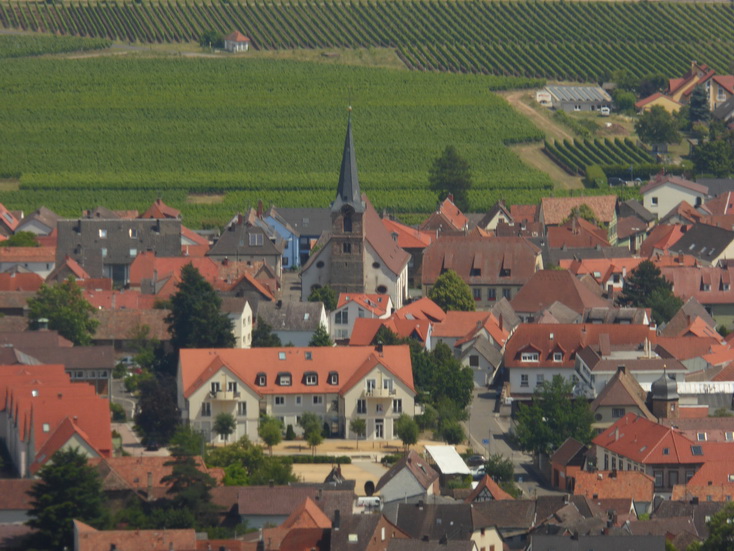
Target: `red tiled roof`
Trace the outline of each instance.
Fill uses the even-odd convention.
[[[95,310],[94,316],[100,323],[95,332],[92,340],[99,341],[124,341],[130,339],[131,332],[138,326],[147,325],[150,329],[149,338],[164,341],[170,340],[170,334],[168,330],[168,325],[165,319],[169,312],[168,310],[160,309],[132,310],[123,309],[113,310],[103,310]]]
[[[637,346],[644,342],[646,338],[654,342],[656,338],[655,330],[646,325],[598,324],[520,324],[505,346],[504,360],[505,366],[510,368],[517,367],[529,368],[547,366],[571,369],[575,368],[575,356],[577,351],[586,346],[598,344],[601,338],[608,339],[610,346],[632,345]],[[521,352],[532,350],[539,353],[539,362],[521,362]],[[562,353],[562,362],[554,362],[552,355],[556,352]]]
[[[435,230],[452,231],[463,230],[467,227],[469,220],[453,202],[451,197],[447,197],[439,206],[438,210],[430,216],[421,226],[421,230]]]
[[[153,488],[169,488],[171,484],[161,481],[172,473],[173,465],[165,465],[172,459],[166,456],[123,456],[119,457],[113,457],[90,459],[88,463],[103,472],[107,469],[113,472],[132,490],[148,490],[148,473],[151,475]],[[220,483],[223,476],[214,476],[214,469],[208,469],[200,456],[196,456],[194,460],[198,469],[203,472],[207,473]]]
[[[69,270],[76,278],[81,279],[89,279],[91,276],[79,265],[77,261],[72,258],[67,256],[61,264],[56,266],[53,272],[48,276],[48,280],[52,279],[55,274],[65,268]]]
[[[389,296],[378,294],[340,293],[338,299],[337,310],[351,302],[356,303],[363,308],[369,311],[374,315],[380,317],[388,313],[387,308],[390,301]]]
[[[684,361],[690,359],[700,357],[710,352],[713,346],[719,343],[719,338],[700,337],[692,336],[665,337],[661,336],[657,336],[657,347],[664,350],[672,357],[680,361]],[[661,354],[659,350],[656,351]]]
[[[435,232],[422,231],[405,225],[393,220],[383,218],[382,222],[386,229],[390,234],[397,233],[397,242],[400,247],[404,249],[422,249],[428,246],[435,239]]]
[[[362,198],[365,204],[365,209],[363,217],[365,239],[372,247],[385,266],[395,274],[400,274],[407,265],[411,257],[392,238],[390,234],[383,224],[381,219],[369,200],[363,193]]]
[[[555,197],[546,197],[541,200],[541,205],[540,209],[543,222],[547,225],[559,225],[569,216],[573,208],[577,208],[584,204],[589,207],[598,221],[602,223],[608,224],[614,219],[616,207],[618,200],[616,195],[601,195],[599,196],[573,197],[553,198]]]
[[[326,515],[310,497],[306,497],[299,507],[294,510],[289,516],[279,527],[289,529],[298,528],[309,528],[330,529],[332,526],[331,520]]]
[[[611,302],[595,294],[568,271],[564,270],[541,270],[532,275],[527,282],[511,300],[510,304],[516,312],[535,313],[549,306],[554,302],[560,302],[574,311],[580,314],[587,308],[600,307],[609,307]],[[548,293],[549,289],[553,289],[553,293]]]
[[[54,263],[56,251],[54,247],[42,247],[0,247],[0,262],[13,263],[13,262],[20,263]]]
[[[654,490],[654,480],[651,476],[639,471],[625,471],[621,470],[615,472],[613,477],[611,471],[602,471],[592,472],[580,471],[574,474],[575,482],[574,495],[583,495],[588,498],[599,499],[607,499],[630,498],[639,502],[651,502]]]
[[[730,364],[723,369],[716,375],[712,378],[712,381],[722,382],[725,381],[734,381],[734,364]]]
[[[666,98],[670,101],[681,106],[680,102],[676,101],[671,97],[659,92],[657,92],[647,97],[640,100],[635,103],[635,108],[640,109],[658,99],[662,97]]]
[[[513,221],[518,222],[532,222],[537,221],[539,206],[538,204],[533,204],[529,205],[510,205],[510,211]]]
[[[699,266],[701,267],[661,267],[661,274],[673,284],[673,291],[675,295],[685,301],[692,297],[702,304],[734,304],[734,294],[731,290],[734,286],[734,266],[724,268]],[[704,290],[707,285],[709,290]]]
[[[643,242],[640,247],[640,256],[644,258],[649,258],[654,254],[656,249],[665,252],[681,238],[684,233],[682,225],[678,224],[673,225],[659,224],[653,228],[648,236]]]
[[[666,184],[669,184],[673,186],[686,189],[692,192],[701,194],[705,196],[708,194],[708,187],[677,176],[666,174],[658,174],[653,178],[644,186],[640,189],[640,193],[643,195]]]
[[[630,272],[636,268],[644,259],[631,257],[632,258],[617,258],[583,259],[579,260],[575,259],[563,259],[559,260],[559,266],[567,270],[575,275],[582,275],[587,274],[592,276],[597,283],[605,285],[613,274],[625,274]]]
[[[377,333],[381,327],[385,327],[401,338],[419,338],[423,343],[427,339],[430,322],[425,320],[406,320],[393,317],[386,319],[381,319],[359,318],[355,321],[350,338],[349,346],[368,346],[372,344]]]
[[[19,221],[13,213],[7,209],[4,205],[0,204],[0,221],[13,233],[17,227],[19,223]]]
[[[705,202],[703,206],[713,215],[725,215],[734,213],[734,198],[731,191],[729,191]]]
[[[715,82],[719,84],[730,94],[734,94],[734,76],[730,75],[716,75],[711,79]]]
[[[138,218],[145,219],[164,219],[168,218],[172,219],[176,219],[180,218],[181,214],[179,210],[167,205],[159,198],[154,201],[154,203]]]
[[[424,297],[404,306],[395,312],[394,317],[400,319],[406,319],[425,320],[435,322],[441,322],[446,318],[446,314],[437,304],[427,297]]]
[[[546,234],[547,241],[549,248],[560,248],[564,247],[571,248],[596,247],[609,247],[610,245],[606,237],[606,232],[597,226],[581,218],[576,218],[562,225],[549,227]]]
[[[32,479],[0,479],[0,510],[4,511],[13,510],[20,510],[27,511],[31,509],[31,504],[32,498],[27,492],[35,485],[37,481]]]
[[[190,257],[204,257],[210,248],[208,240],[197,233],[182,225],[181,228],[182,246],[181,247],[183,256]],[[194,244],[186,244],[186,240],[190,241]]]
[[[0,273],[0,291],[38,291],[44,282],[44,281],[37,273]]]
[[[129,289],[128,290],[116,291],[111,290],[107,291],[84,291],[84,297],[93,307],[98,309],[113,310],[127,309],[128,310],[149,310],[154,308],[156,301],[160,300],[160,296],[142,294],[139,290]]]
[[[159,257],[153,252],[145,252],[140,254],[135,258],[130,266],[129,275],[129,282],[132,287],[139,287],[143,279],[153,279],[162,280],[172,276],[176,281],[180,280],[181,269],[190,263],[197,269],[204,279],[211,283],[218,279],[219,271],[217,265],[214,261],[208,258],[164,257]]]
[[[156,551],[170,551],[174,549],[178,551],[195,551],[197,547],[197,541],[195,529],[134,530],[97,530],[77,520],[74,520],[75,535],[78,542],[75,551],[104,551],[114,549],[121,551],[135,550]]]
[[[381,365],[414,391],[410,354],[408,345],[395,346],[384,346],[381,354],[373,347],[301,347],[235,349],[187,349],[180,352],[180,370],[185,398],[189,396],[206,381],[201,376],[206,371],[215,372],[223,365],[244,383],[262,395],[271,394],[342,393],[348,390],[375,367]],[[284,372],[291,373],[291,386],[281,386],[277,384],[278,374]],[[306,385],[304,376],[308,372],[317,373],[318,381],[317,385]],[[255,386],[258,373],[266,374],[266,386]],[[330,372],[337,372],[339,376],[338,385],[329,384]]]
[[[250,42],[250,39],[238,31],[234,31],[224,37],[225,40],[239,42]]]
[[[460,338],[465,336],[476,329],[478,324],[484,324],[489,316],[489,312],[483,311],[466,312],[460,311],[448,311],[443,321],[434,325],[433,338]]]
[[[35,474],[54,454],[72,441],[73,436],[80,439],[99,456],[108,455],[111,453],[111,447],[104,452],[96,448],[95,444],[92,440],[70,417],[66,417],[56,428],[51,435],[37,452],[34,460],[29,469],[30,473]]]
[[[472,492],[465,500],[466,503],[471,503],[486,489],[490,494],[494,500],[502,501],[503,500],[513,500],[514,498],[500,487],[489,475],[485,475],[479,482]]]

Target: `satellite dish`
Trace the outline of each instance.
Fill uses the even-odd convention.
[[[374,494],[375,490],[375,483],[369,480],[364,484],[364,489],[366,496],[370,497]]]

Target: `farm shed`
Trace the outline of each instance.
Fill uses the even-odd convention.
[[[603,107],[611,108],[612,104],[612,99],[607,92],[598,86],[564,86],[552,85],[544,88],[536,93],[536,100],[541,104],[557,110],[570,111],[596,111]]]
[[[247,51],[249,50],[250,43],[250,39],[242,34],[238,31],[234,31],[224,37],[224,46],[225,50],[233,53]]]

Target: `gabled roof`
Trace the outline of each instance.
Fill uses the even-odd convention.
[[[421,230],[446,231],[463,231],[468,227],[469,220],[453,202],[453,197],[449,196],[440,203],[436,212],[432,213],[420,227]]]
[[[405,225],[391,219],[383,218],[382,223],[391,236],[397,233],[397,242],[400,247],[404,249],[422,249],[428,246],[435,238],[435,232],[422,231]]]
[[[48,228],[50,234],[56,227],[57,223],[60,218],[59,215],[44,206],[41,206],[35,211],[22,219],[15,231],[23,231],[23,227],[31,222],[36,221]]]
[[[575,197],[566,197],[560,198],[548,197],[542,198],[540,208],[542,220],[546,225],[559,225],[569,216],[573,208],[577,208],[584,204],[589,207],[598,221],[602,223],[608,224],[613,220],[618,200],[616,195],[601,195],[599,196]]]
[[[357,293],[340,293],[337,302],[337,310],[350,303],[355,303],[366,310],[370,311],[374,316],[381,317],[389,313],[387,309],[391,301],[388,295]]]
[[[708,195],[708,188],[705,186],[686,179],[681,177],[668,174],[659,174],[654,177],[644,186],[640,189],[640,193],[643,195],[667,184],[687,190],[704,196]]]
[[[644,207],[640,201],[634,199],[630,199],[620,204],[620,216],[635,216],[646,224],[656,221],[657,216]]]
[[[238,31],[234,31],[224,37],[224,40],[239,42],[250,42],[250,39]]]
[[[306,497],[298,508],[297,507],[281,525],[282,528],[309,528],[330,529],[332,526],[332,522],[310,497]]]
[[[165,204],[159,197],[143,214],[138,217],[143,218],[148,218],[161,219],[166,218],[177,219],[181,219],[181,211]]]
[[[35,273],[20,273],[13,272],[9,273],[0,273],[0,291],[38,291],[44,282],[42,278]]]
[[[446,314],[437,304],[427,297],[423,297],[404,306],[395,312],[394,317],[408,320],[412,319],[417,320],[424,320],[434,322],[441,322],[446,318]]]
[[[324,315],[324,304],[320,302],[301,302],[287,301],[281,303],[260,301],[257,308],[257,317],[272,327],[274,331],[313,332],[318,329]]]
[[[15,215],[4,206],[5,205],[0,204],[0,223],[7,228],[10,233],[14,233],[17,228],[19,221]]]
[[[50,264],[55,262],[55,248],[51,247],[39,246],[37,247],[0,247],[0,262],[7,263],[46,263]]]
[[[690,297],[676,313],[666,325],[659,333],[663,337],[679,337],[687,334],[692,321],[698,318],[710,327],[715,328],[716,322],[701,304],[695,297]]]
[[[293,347],[238,349],[189,349],[181,351],[179,366],[184,396],[188,398],[221,368],[227,368],[243,382],[261,395],[272,394],[296,394],[323,393],[336,394],[346,392],[377,366],[382,366],[412,391],[414,387],[409,347],[405,345],[395,346],[384,346],[381,353],[372,347]],[[290,385],[280,386],[278,378],[283,372],[291,375]],[[305,373],[317,374],[317,383],[306,385]],[[256,385],[258,374],[266,375],[266,384],[262,386]],[[329,382],[330,373],[338,373],[337,384]]]
[[[154,551],[185,550],[197,550],[197,541],[195,529],[136,530],[97,530],[79,521],[74,520],[75,540],[79,541],[74,551],[97,551],[115,549],[120,551],[139,550]]]
[[[170,340],[170,334],[168,330],[168,325],[165,319],[170,310],[160,309],[130,310],[125,309],[109,310],[95,310],[94,317],[100,322],[93,337],[93,341],[124,341],[129,339],[133,330],[140,325],[146,325],[150,327],[149,338],[164,341]]]
[[[643,258],[649,258],[654,254],[656,249],[663,252],[667,252],[671,246],[679,240],[684,234],[686,228],[679,224],[657,224],[651,231],[648,236],[643,242],[640,247],[640,256]]]
[[[649,410],[646,405],[647,394],[632,375],[628,374],[626,369],[618,369],[617,371],[607,383],[590,406],[591,411],[594,412],[600,407],[608,407],[631,406],[638,408],[641,413],[650,421],[656,421],[655,417]]]
[[[30,473],[34,474],[58,451],[69,442],[74,437],[78,438],[85,442],[99,457],[102,457],[105,453],[97,449],[93,441],[70,417],[66,417],[56,428],[51,435],[37,452],[34,460],[29,469]],[[109,447],[105,452],[108,454],[112,451]]]
[[[477,226],[483,229],[487,227],[495,217],[499,214],[504,214],[506,221],[512,222],[513,220],[511,212],[501,199],[492,206],[486,214],[484,214],[477,224]]]
[[[404,251],[392,237],[386,228],[382,223],[382,221],[366,195],[362,195],[362,199],[365,206],[363,221],[366,241],[369,243],[386,266],[395,274],[400,274],[411,258],[410,254]]]
[[[397,462],[381,477],[376,486],[376,491],[378,491],[391,481],[396,475],[404,469],[407,469],[414,477],[420,486],[427,489],[438,479],[439,475],[430,465],[413,450],[409,450],[408,454],[402,458]]]
[[[385,327],[400,338],[414,338],[422,342],[425,342],[429,334],[431,322],[424,320],[409,320],[392,317],[387,319],[381,319],[359,318],[355,321],[350,338],[350,346],[367,346],[372,344],[377,333],[381,327]]]
[[[710,263],[716,260],[734,240],[734,231],[705,224],[694,224],[670,249],[672,253],[680,253],[692,255],[701,260]]]
[[[503,490],[489,475],[485,475],[479,482],[472,492],[464,501],[467,503],[472,503],[485,491],[489,493],[492,497],[492,499],[500,501],[509,500],[515,500],[512,496]]]
[[[574,474],[575,481],[574,494],[579,495],[584,495],[589,498],[598,499],[607,499],[630,498],[638,502],[651,502],[653,498],[654,486],[654,479],[649,475],[639,471],[629,470],[620,470],[618,471],[600,471],[592,472],[580,471]]]
[[[548,227],[546,235],[548,246],[552,248],[573,248],[594,247],[598,246],[607,248],[610,244],[607,239],[607,232],[604,230],[580,217],[576,217],[561,225]]]
[[[610,302],[596,295],[569,272],[565,270],[541,270],[532,275],[527,282],[511,300],[510,303],[515,311],[532,314],[540,311],[556,301],[560,302],[580,314],[587,308],[610,306]],[[548,289],[553,289],[553,293],[548,293]]]
[[[525,222],[525,223],[537,221],[540,206],[537,204],[531,204],[527,205],[510,205],[510,212],[513,220],[517,222]]]
[[[475,330],[480,326],[485,324],[491,314],[485,311],[471,311],[467,312],[461,311],[448,311],[443,321],[434,325],[434,329],[433,334],[434,338],[463,338]]]
[[[77,261],[67,255],[62,263],[57,264],[53,271],[47,276],[46,281],[56,281],[60,275],[67,271],[77,279],[88,279],[92,277],[81,267]]]
[[[734,303],[734,294],[731,290],[734,286],[734,267],[720,268],[711,266],[689,267],[664,267],[660,269],[661,273],[673,286],[673,291],[676,296],[686,301],[693,297],[701,304],[729,304]],[[706,318],[701,317],[705,321],[711,321]],[[694,315],[694,319],[702,316]],[[690,320],[685,326],[690,326]]]
[[[552,463],[566,466],[571,464],[581,466],[583,465],[583,455],[587,449],[585,445],[572,437],[568,437],[561,445],[550,458]]]

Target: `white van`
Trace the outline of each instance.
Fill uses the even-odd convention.
[[[605,106],[599,109],[600,113],[601,116],[605,117],[610,116],[610,108]]]

